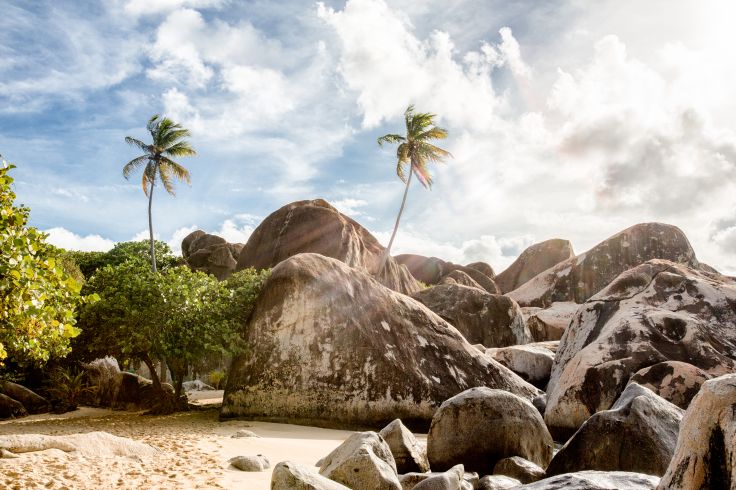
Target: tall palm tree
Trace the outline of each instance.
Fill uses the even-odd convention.
[[[154,246],[154,239],[152,219],[152,205],[153,191],[158,179],[162,184],[165,190],[171,195],[175,195],[173,179],[182,180],[190,184],[190,174],[188,170],[169,157],[196,156],[196,152],[184,138],[190,136],[190,132],[170,119],[156,114],[148,121],[147,128],[151,135],[153,141],[150,145],[131,137],[126,137],[125,142],[142,150],[146,153],[130,161],[123,168],[123,175],[127,180],[135,170],[143,166],[142,186],[144,193],[148,198],[148,214],[151,262],[153,272],[157,271]]]
[[[414,113],[414,105],[409,105],[405,112],[406,136],[395,134],[388,134],[378,138],[378,144],[382,147],[384,143],[399,143],[397,150],[397,175],[406,184],[400,208],[389,243],[382,256],[378,272],[381,273],[390,254],[390,250],[394,241],[405,205],[412,176],[415,174],[423,186],[431,189],[432,179],[427,167],[429,163],[440,163],[445,159],[452,156],[449,152],[429,143],[432,139],[443,139],[447,137],[447,130],[434,126],[435,114],[427,113]],[[407,178],[405,168],[409,164],[409,173]]]

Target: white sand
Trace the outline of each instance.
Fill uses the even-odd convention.
[[[39,415],[0,423],[0,434],[35,434],[58,435],[102,431],[144,442],[160,450],[157,456],[142,461],[123,457],[107,457],[64,452],[56,449],[22,454],[16,459],[0,459],[0,488],[17,489],[45,488],[54,489],[99,489],[103,488],[150,489],[226,488],[239,489],[269,489],[271,470],[258,473],[245,473],[230,467],[227,462],[232,456],[262,454],[270,460],[272,467],[282,460],[290,460],[311,466],[347,438],[352,432],[273,423],[236,421],[219,422],[216,410],[196,411],[165,416],[148,416],[137,413],[84,408],[64,415]],[[244,427],[261,437],[233,439],[231,435]]]

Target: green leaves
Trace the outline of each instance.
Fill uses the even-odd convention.
[[[15,362],[46,361],[51,356],[62,356],[69,352],[69,341],[80,332],[75,326],[74,310],[86,300],[80,294],[80,284],[64,270],[62,260],[57,249],[45,243],[46,235],[33,228],[27,226],[28,208],[14,206],[15,195],[12,191],[12,178],[8,173],[14,166],[3,163],[0,172],[0,363],[10,355]]]

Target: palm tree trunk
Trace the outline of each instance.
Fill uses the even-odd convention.
[[[400,221],[405,205],[410,184],[413,173],[413,166],[410,166],[410,173],[407,179],[405,189],[402,200],[401,206],[398,214],[396,220],[392,234],[388,245],[383,254],[378,271],[379,276],[382,272],[388,259],[392,245],[396,236]]]
[[[151,181],[149,193],[148,214],[149,228],[150,250],[152,270],[155,274],[157,271],[156,261],[155,254],[154,239],[152,219],[152,198],[155,185],[155,181]]]

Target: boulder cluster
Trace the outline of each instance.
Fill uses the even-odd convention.
[[[435,257],[400,255],[389,259],[385,270],[377,270],[384,249],[366,229],[322,200],[292,202],[267,217],[240,250],[233,271],[248,267],[273,269],[242,332],[251,348],[233,358],[220,418],[240,417],[332,427],[384,429],[357,433],[318,462],[319,471],[286,461],[274,465],[271,488],[352,489],[645,488],[736,488],[736,281],[699,262],[683,231],[660,222],[634,225],[577,256],[568,241],[555,239],[531,246],[506,270],[498,274],[485,262],[458,265]],[[426,442],[417,439],[409,429],[427,433]]]

